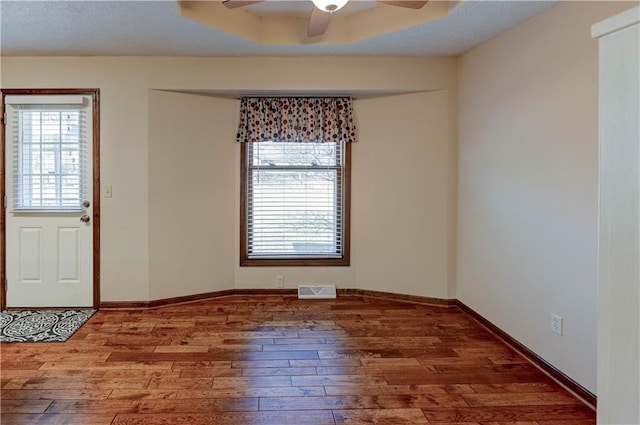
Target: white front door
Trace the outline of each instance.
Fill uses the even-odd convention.
[[[93,305],[93,292],[92,165],[93,151],[92,95],[9,95],[5,97],[6,109],[6,162],[5,166],[6,184],[6,271],[7,283],[6,302],[8,307],[85,307]]]

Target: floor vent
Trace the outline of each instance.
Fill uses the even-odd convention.
[[[335,285],[298,285],[298,299],[335,299],[337,295],[336,294],[336,289]]]

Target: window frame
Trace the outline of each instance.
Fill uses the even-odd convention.
[[[71,213],[85,211],[82,203],[86,198],[87,187],[86,176],[86,170],[90,166],[84,152],[87,144],[92,142],[84,132],[85,122],[88,118],[88,112],[85,105],[72,103],[60,103],[60,107],[56,107],[57,103],[33,103],[33,108],[16,109],[12,117],[18,130],[17,139],[14,143],[14,150],[13,155],[15,163],[12,172],[14,180],[18,182],[11,199],[12,211],[20,213]],[[58,114],[61,116],[65,114],[77,114],[78,129],[76,142],[62,142],[63,137],[62,132],[55,134],[58,140],[54,142],[44,142],[40,140],[35,144],[30,136],[26,140],[23,134],[26,125],[32,128],[38,124],[25,125],[25,121],[30,122],[33,114]],[[39,174],[26,170],[25,153],[34,150],[33,145],[43,158],[45,153],[53,154],[55,172],[48,174],[41,170]],[[25,180],[31,181],[45,178],[54,179],[56,196],[47,198],[41,192],[39,196],[33,194],[33,183],[25,184]],[[78,178],[78,190],[77,195],[73,200],[78,202],[65,206],[63,191],[63,179],[68,176]],[[77,146],[78,160],[78,173],[64,174],[62,156],[65,151],[70,152],[69,147]],[[46,130],[42,124],[43,116],[41,115],[37,133],[44,137]],[[51,205],[42,205],[47,201],[56,201]],[[59,127],[62,128],[62,119],[59,119]]]
[[[343,229],[343,237],[342,256],[303,258],[295,257],[285,258],[249,258],[248,247],[248,181],[249,177],[248,156],[248,148],[247,143],[241,143],[241,160],[240,183],[241,187],[240,206],[240,266],[350,266],[350,223],[351,183],[351,143],[346,142],[343,148],[343,197],[342,201],[343,217],[342,223]]]

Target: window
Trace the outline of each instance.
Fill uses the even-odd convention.
[[[282,142],[265,141],[242,144],[242,200],[241,265],[349,265],[349,226],[350,144],[343,142]]]
[[[351,98],[345,97],[299,97],[242,97],[240,104],[240,119],[237,140],[241,145],[241,243],[240,264],[246,266],[349,265],[350,146],[357,138]]]
[[[13,105],[11,118],[17,124],[14,136],[12,157],[13,161],[14,186],[12,192],[13,209],[17,211],[62,210],[78,211],[83,209],[82,204],[86,195],[86,189],[84,175],[86,171],[86,157],[85,146],[86,142],[85,114],[82,105],[68,104],[46,104],[28,103],[28,98],[26,103]],[[65,101],[68,97],[62,96],[60,100]]]

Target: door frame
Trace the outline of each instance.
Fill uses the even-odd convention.
[[[93,191],[93,209],[92,213],[93,233],[93,308],[98,308],[100,304],[100,192],[101,187],[100,178],[100,89],[96,88],[89,89],[71,88],[54,89],[50,88],[44,89],[33,89],[16,88],[12,89],[0,89],[2,96],[1,107],[2,125],[0,131],[2,142],[0,149],[0,158],[2,165],[0,169],[0,217],[0,245],[2,252],[0,259],[0,309],[4,310],[6,306],[6,293],[7,289],[6,272],[6,205],[4,201],[6,194],[5,154],[6,146],[5,140],[6,122],[4,114],[6,110],[5,97],[9,95],[86,95],[92,97],[92,108],[93,130],[92,140],[93,146],[93,157],[92,161],[93,173],[92,187]]]

